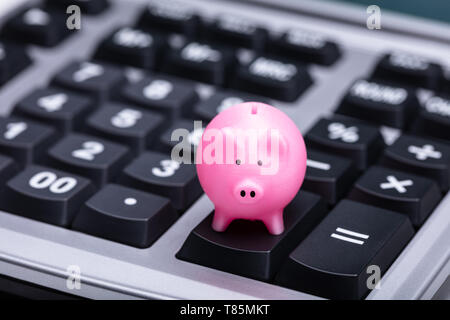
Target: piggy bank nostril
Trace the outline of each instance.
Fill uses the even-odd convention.
[[[250,195],[253,199],[254,198],[256,194],[254,193],[256,192],[252,191],[251,190]]]
[[[241,197],[245,197],[246,193],[244,190],[240,190],[242,191],[240,193]]]

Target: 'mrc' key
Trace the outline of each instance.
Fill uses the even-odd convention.
[[[233,86],[238,89],[267,97],[284,101],[294,101],[312,84],[312,80],[308,72],[305,67],[293,62],[282,61],[262,56],[258,56],[247,64],[241,65],[238,69],[234,81]]]

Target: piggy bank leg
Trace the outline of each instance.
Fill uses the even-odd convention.
[[[215,231],[220,232],[221,232],[225,231],[233,219],[228,215],[223,213],[224,212],[216,209],[214,215],[212,223],[212,227]]]
[[[283,233],[284,229],[283,215],[283,211],[278,211],[280,212],[275,212],[267,218],[263,220],[263,222],[268,230],[272,235],[278,235],[282,233]]]

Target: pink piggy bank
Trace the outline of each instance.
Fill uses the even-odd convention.
[[[259,220],[263,222],[270,233],[276,235],[280,234],[284,231],[283,210],[295,196],[302,184],[306,169],[306,150],[303,138],[299,130],[289,117],[279,110],[266,104],[254,102],[249,102],[236,105],[227,109],[216,116],[205,129],[198,147],[196,155],[197,171],[200,182],[205,192],[216,207],[212,224],[213,229],[220,232],[225,231],[229,224],[235,219]]]

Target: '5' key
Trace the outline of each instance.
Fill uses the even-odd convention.
[[[150,146],[162,127],[164,118],[161,115],[148,111],[139,110],[123,104],[109,103],[102,107],[87,120],[88,131],[95,135],[99,135],[107,139],[113,140],[128,146],[136,153],[142,152],[145,148]]]

